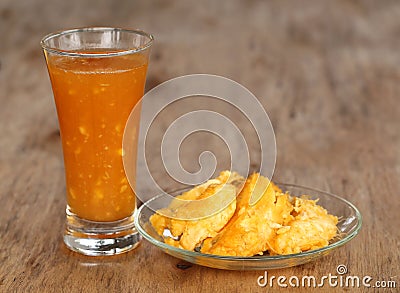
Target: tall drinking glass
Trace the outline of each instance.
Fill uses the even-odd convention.
[[[66,213],[66,228],[64,234],[64,242],[72,250],[89,255],[111,255],[125,252],[136,247],[141,239],[134,226],[133,215],[136,209],[135,195],[128,182],[123,165],[124,151],[122,147],[122,141],[125,125],[131,111],[143,96],[150,48],[153,40],[152,36],[142,31],[108,28],[84,28],[53,33],[43,38],[41,44],[43,48],[54,95],[60,129],[63,150],[66,181],[67,204]]]

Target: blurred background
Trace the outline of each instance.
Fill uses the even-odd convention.
[[[258,97],[270,116],[276,133],[278,146],[278,166],[283,165],[286,169],[284,176],[304,174],[313,164],[318,170],[329,169],[334,156],[336,164],[347,170],[358,170],[370,160],[381,160],[382,165],[398,163],[399,149],[393,147],[398,140],[398,121],[400,61],[400,24],[397,20],[400,14],[400,6],[397,1],[175,1],[127,1],[84,0],[56,1],[22,1],[0,0],[0,79],[1,103],[0,112],[5,124],[2,128],[0,147],[5,154],[20,146],[27,140],[38,147],[52,148],[51,144],[41,145],[53,132],[57,125],[51,90],[39,42],[44,35],[54,31],[85,26],[110,26],[141,29],[153,34],[155,38],[148,75],[147,90],[171,78],[192,73],[207,73],[225,76],[242,84]],[[40,125],[40,133],[27,132],[32,123]],[[382,155],[379,145],[386,143],[386,152]],[[17,138],[9,133],[16,130],[20,133]],[[53,150],[60,152],[58,144]],[[319,171],[312,174],[318,177]]]

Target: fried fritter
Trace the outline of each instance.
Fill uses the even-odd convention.
[[[159,214],[155,214],[149,219],[159,235],[163,235],[167,228],[175,239],[169,237],[168,243],[174,246],[192,250],[202,242],[205,238],[215,236],[226,224],[235,212],[236,206],[236,196],[240,188],[240,182],[244,182],[244,178],[233,172],[223,171],[218,178],[207,181],[206,183],[191,190],[177,197],[177,198],[187,200],[194,200],[187,203],[180,201],[173,201],[168,208],[163,210],[164,214],[168,213],[176,218],[169,217]],[[201,215],[208,215],[199,219],[187,220],[181,220],[194,217],[196,214]],[[216,206],[225,207],[216,213],[212,213]],[[206,199],[212,196],[209,200]]]
[[[304,198],[298,198],[294,198],[293,220],[277,231],[277,236],[271,244],[271,254],[290,254],[320,248],[328,245],[330,240],[337,234],[337,228],[338,218],[329,214],[325,209],[318,205],[315,200],[311,200]]]
[[[251,256],[268,252],[272,255],[297,253],[326,246],[337,233],[337,217],[331,215],[314,200],[308,199],[304,196],[300,198],[291,196],[287,193],[283,193],[281,189],[268,179],[258,174],[253,174],[246,180],[235,172],[224,171],[215,179],[210,180],[177,197],[180,200],[173,200],[168,207],[159,211],[151,217],[150,221],[159,235],[163,236],[165,243],[177,247],[189,250],[199,249],[204,253],[226,256]],[[222,207],[219,211],[215,210],[215,206]],[[199,219],[191,219],[197,215]]]
[[[251,256],[262,253],[270,248],[269,243],[273,240],[276,235],[276,228],[280,226],[291,219],[290,213],[293,208],[288,199],[288,195],[277,192],[278,188],[271,183],[268,179],[258,174],[254,174],[249,177],[237,200],[237,208],[234,215],[227,225],[215,238],[205,240],[200,252],[228,256]],[[249,205],[250,198],[253,194],[261,191],[262,195],[257,204]]]

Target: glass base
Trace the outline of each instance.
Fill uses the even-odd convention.
[[[67,216],[66,227],[64,235],[64,242],[69,249],[82,254],[91,256],[112,255],[120,254],[131,250],[137,247],[140,242],[141,238],[134,225],[134,215],[121,220],[112,222],[97,222],[85,220],[80,218],[74,214],[67,208],[66,212]]]

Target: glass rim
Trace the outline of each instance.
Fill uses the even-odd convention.
[[[109,27],[85,27],[83,28],[79,28],[64,30],[57,31],[46,35],[41,39],[40,44],[43,50],[60,55],[75,57],[107,57],[124,55],[137,53],[145,50],[151,47],[154,40],[154,36],[150,34],[138,29],[129,29]],[[148,38],[148,41],[142,46],[136,48],[119,50],[114,52],[102,53],[79,52],[60,49],[53,46],[50,46],[47,42],[52,39],[58,37],[65,35],[74,33],[89,32],[106,32],[108,31],[117,31],[121,32],[137,34]]]

